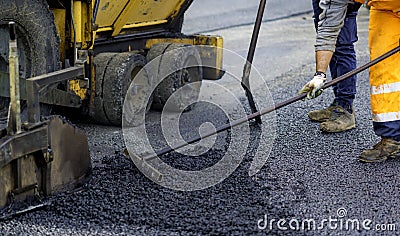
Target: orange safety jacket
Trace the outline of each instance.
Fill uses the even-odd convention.
[[[385,10],[392,11],[396,13],[400,12],[400,1],[398,0],[368,0],[368,5],[377,9],[381,10]],[[355,0],[357,1],[359,0]]]

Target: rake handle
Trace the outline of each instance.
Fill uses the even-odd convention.
[[[217,128],[216,131],[207,133],[201,136],[197,136],[190,139],[183,143],[179,144],[174,147],[166,147],[160,150],[155,153],[156,155],[151,154],[147,156],[143,157],[143,161],[150,161],[156,158],[193,143],[200,141],[200,140],[214,135],[232,128],[261,116],[269,113],[276,110],[289,105],[293,103],[306,98],[306,94],[301,94],[287,100],[277,104],[273,107],[261,109],[262,110],[258,111],[240,119],[234,120],[233,122],[225,124]],[[399,52],[400,52],[400,41],[398,46],[393,49],[379,57],[349,72],[332,80],[324,85],[323,88],[324,89],[328,88],[334,85],[375,65],[385,59]]]

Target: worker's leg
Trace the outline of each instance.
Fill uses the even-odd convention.
[[[356,17],[361,4],[349,4],[343,28],[342,28],[337,40],[336,49],[330,64],[330,68],[331,76],[333,79],[346,73],[356,68],[356,55],[354,47],[354,43],[358,41],[357,32],[357,28]],[[353,76],[348,79],[333,86],[333,90],[335,95],[335,100],[334,102],[348,110],[351,114],[352,105],[356,92],[356,76]],[[316,29],[318,26],[319,16],[322,12],[319,6],[319,0],[313,0],[312,2],[314,14],[314,22]]]
[[[321,126],[321,130],[329,132],[340,132],[355,127],[355,119],[353,114],[352,116],[352,106],[356,91],[356,76],[354,76],[332,87],[335,95],[335,99],[329,107],[321,110],[317,110],[309,112],[309,118],[314,121],[324,122],[330,120],[328,124]],[[356,68],[356,56],[354,48],[354,44],[357,40],[357,32],[356,17],[360,4],[350,4],[346,17],[344,25],[341,31],[337,42],[336,49],[330,64],[330,68],[331,76],[333,79],[346,73]],[[319,0],[313,0],[312,2],[314,13],[314,19],[315,27],[318,28],[319,15],[323,12],[319,7]],[[333,112],[340,105],[347,113],[338,112],[332,119]]]
[[[384,137],[388,137],[396,139],[400,142],[400,54],[397,54],[378,64],[370,69],[371,97],[371,102],[374,125],[374,129],[377,135]],[[370,39],[371,60],[372,60],[399,45],[400,35],[400,14],[387,11],[378,11],[373,8],[371,12]]]
[[[371,162],[382,161],[388,157],[395,154],[400,153],[400,53],[393,56],[370,68],[371,100],[372,116],[373,120],[374,130],[377,135],[382,137],[382,141],[372,149],[364,151],[360,156],[361,161]],[[370,55],[372,60],[399,45],[400,33],[400,14],[386,10],[379,10],[373,6],[370,11],[369,43],[370,47]],[[386,8],[391,1],[387,1]]]
[[[330,65],[330,69],[331,75],[333,79],[349,72],[355,69],[357,65],[356,60],[356,53],[354,48],[354,44],[357,40],[357,32],[356,17],[356,13],[352,14],[345,18],[345,23],[339,35],[338,40],[336,46],[336,50],[331,61]],[[352,108],[353,102],[355,98],[356,92],[356,81],[357,77],[355,75],[335,85],[333,89],[335,94],[336,101],[339,105],[347,110],[352,114]]]
[[[318,110],[313,110],[308,113],[308,117],[313,121],[322,122],[327,121],[332,115],[333,110],[337,105],[334,98],[334,100],[330,106],[324,109]],[[314,24],[316,31],[318,27],[319,17],[319,16],[322,12],[322,10],[319,6],[319,4],[320,0],[313,0],[312,2],[314,17]],[[336,98],[336,94],[335,92],[335,96]]]
[[[334,100],[331,105],[327,108],[319,110],[314,110],[309,112],[308,115],[311,120],[319,122],[323,122],[328,120],[332,115],[333,110],[337,105],[335,101],[336,100]],[[316,31],[318,27],[319,17],[319,16],[322,12],[322,10],[319,6],[320,0],[312,0],[313,11],[314,15],[314,24]],[[336,91],[335,93],[335,98],[336,96]]]
[[[354,43],[358,40],[357,35],[357,31],[356,18],[359,5],[351,5],[348,10],[343,27],[340,32],[337,42],[335,52],[330,63],[330,69],[332,80],[356,68],[356,55],[354,47]],[[333,103],[334,106],[329,108],[332,112],[332,116],[326,121],[321,124],[321,130],[327,132],[341,132],[355,127],[355,116],[353,112],[353,102],[355,98],[356,90],[356,76],[353,76],[333,86],[333,90],[335,95],[335,99]]]

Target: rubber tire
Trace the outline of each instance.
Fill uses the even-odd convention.
[[[202,67],[200,66],[182,70],[177,70],[180,68],[184,68],[188,60],[193,60],[190,64],[196,63],[196,65],[201,65],[201,58],[199,53],[195,46],[188,44],[169,43],[165,44],[156,44],[150,49],[147,55],[147,59],[149,62],[156,59],[153,63],[158,63],[158,66],[153,66],[156,70],[153,75],[155,81],[163,80],[157,87],[154,92],[153,103],[152,107],[156,110],[162,110],[171,95],[175,93],[175,91],[187,84],[195,82],[201,82],[203,76]],[[195,102],[187,107],[186,104],[194,102],[198,99],[201,83],[197,86],[194,86],[181,97],[174,96],[175,99],[171,100],[166,110],[175,112],[188,111],[194,108]],[[164,79],[159,77],[164,75],[168,75]],[[187,78],[185,81],[183,77]]]
[[[59,46],[60,42],[54,22],[54,16],[45,0],[0,0],[0,35],[0,50],[2,59],[0,61],[8,61],[8,41],[9,37],[8,26],[8,21],[14,21],[16,24],[17,37],[20,59],[20,68],[26,68],[20,72],[21,77],[28,78],[55,71],[60,68],[60,57]],[[8,109],[9,98],[0,98],[0,109]]]
[[[18,46],[26,49],[27,66],[25,78],[41,75],[45,73],[52,72],[59,69],[60,54],[59,49],[60,42],[54,22],[54,17],[48,6],[47,2],[43,0],[16,0],[12,1],[6,0],[0,0],[0,27],[6,26],[8,30],[8,21],[15,21],[17,28]],[[8,41],[4,44],[2,43],[0,47],[7,44],[5,51],[2,47],[0,52],[6,52],[8,57]]]
[[[92,119],[96,122],[102,124],[108,124],[109,122],[106,116],[105,112],[103,108],[103,82],[106,70],[110,61],[117,53],[101,53],[94,57],[95,73],[95,89],[94,106],[94,110],[93,114],[90,114]]]
[[[94,61],[96,68],[96,87],[94,104],[95,110],[92,117],[97,123],[108,125],[121,126],[122,122],[123,106],[126,94],[131,83],[139,69],[142,69],[146,64],[146,60],[144,56],[131,52],[127,52],[123,53],[101,53],[95,57]],[[132,119],[139,118],[143,111],[139,109],[133,109],[133,113],[128,115]],[[144,87],[150,94],[151,81],[147,76],[147,83]],[[142,123],[143,119],[134,121],[136,123]],[[150,105],[146,104],[146,111],[148,111]],[[137,96],[141,96],[141,94],[137,94]],[[152,104],[150,100],[148,104]]]

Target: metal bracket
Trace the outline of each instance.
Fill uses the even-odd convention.
[[[10,196],[14,198],[16,198],[14,197],[21,194],[32,190],[36,191],[35,194],[38,194],[38,184],[36,183],[34,184],[32,184],[24,187],[20,187],[16,189],[10,191]]]
[[[10,104],[8,117],[7,128],[7,133],[12,134],[17,134],[21,132],[21,125],[20,102],[20,95],[19,64],[17,43],[16,34],[15,22],[9,22],[10,31],[9,52],[9,64],[10,84],[9,82],[10,90]]]
[[[84,75],[84,66],[76,66],[50,73],[31,78],[26,80],[27,106],[28,104],[28,119],[29,123],[36,123],[40,122],[40,115],[39,94],[39,90],[43,87],[47,85],[56,83],[75,78]]]
[[[44,126],[28,132],[24,132],[18,135],[7,137],[1,141],[0,150],[0,169],[12,161],[17,160],[22,157],[29,154],[39,151],[43,150],[47,150],[48,146],[48,130],[46,126]]]

